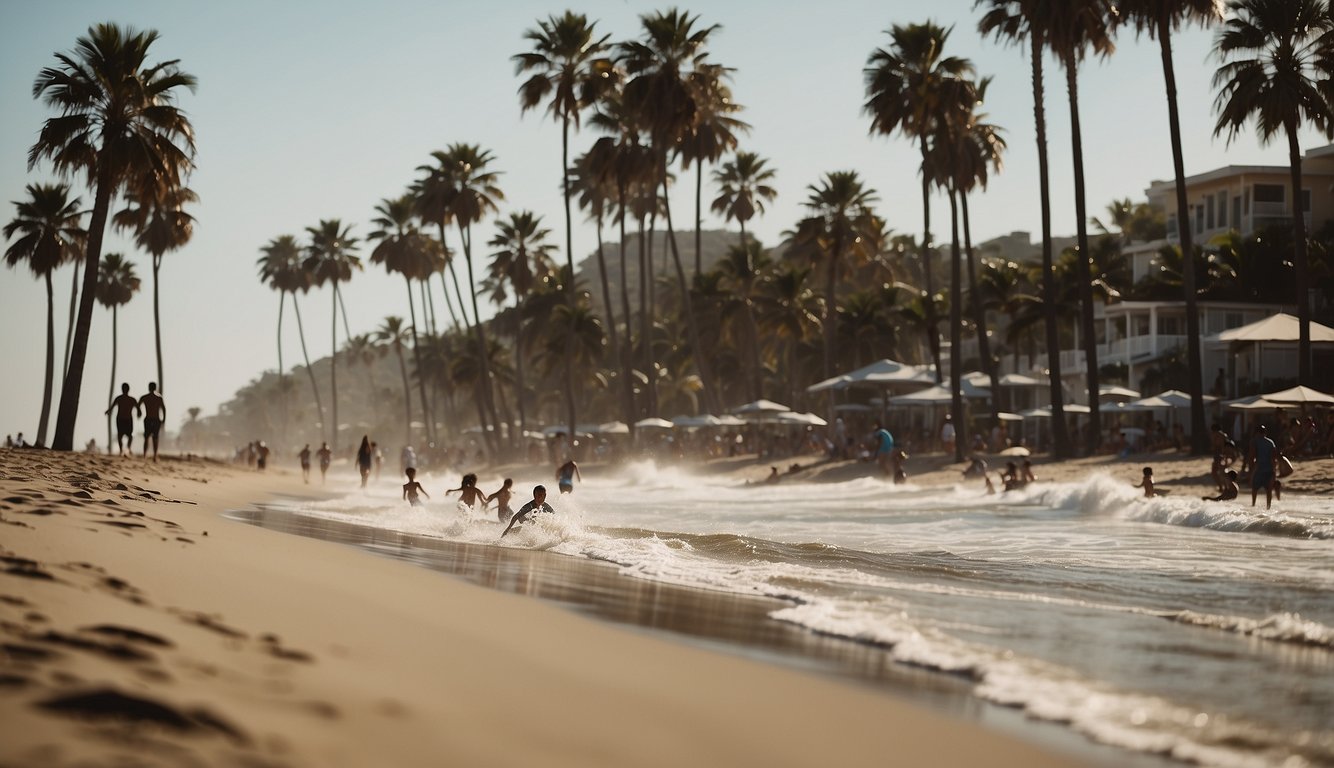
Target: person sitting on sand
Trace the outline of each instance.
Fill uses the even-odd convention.
[[[327,443],[322,441],[321,447],[317,452],[321,474],[321,482],[325,482],[327,471],[331,463],[332,452]]]
[[[1151,467],[1143,467],[1143,476],[1141,484],[1135,485],[1134,488],[1143,488],[1145,498],[1151,498],[1157,496],[1166,496],[1169,491],[1160,489],[1155,489],[1153,478],[1153,471]]]
[[[504,523],[509,521],[513,513],[510,503],[513,494],[512,491],[513,480],[505,477],[502,487],[492,494],[486,497],[486,502],[497,501],[497,513],[499,522]]]
[[[486,494],[476,487],[477,477],[473,472],[463,475],[460,488],[447,490],[445,495],[449,496],[452,492],[460,492],[460,502],[471,509],[475,508],[476,503],[480,501],[484,510],[487,506],[488,498]]]
[[[1226,501],[1235,500],[1239,494],[1239,489],[1237,483],[1237,473],[1233,470],[1226,470],[1224,477],[1224,485],[1220,490],[1220,495],[1213,497],[1204,496],[1201,500],[1210,501]]]
[[[516,525],[526,521],[529,516],[540,513],[554,514],[555,510],[546,502],[546,490],[544,486],[538,485],[533,488],[533,499],[522,506],[510,521],[508,525],[501,535],[502,539]]]
[[[582,482],[581,474],[575,461],[571,458],[559,467],[556,472],[560,494],[567,494],[572,493],[574,479],[577,478]]]
[[[165,405],[161,396],[156,392],[157,386],[155,382],[149,382],[148,387],[149,392],[139,399],[139,404],[143,407],[144,415],[144,433],[143,456],[147,456],[150,439],[152,443],[154,460],[156,462],[158,458],[159,434],[165,415]]]
[[[409,481],[403,485],[403,498],[409,502],[414,507],[423,505],[418,495],[426,496],[429,500],[429,496],[415,479],[417,469],[409,467],[404,471]]]
[[[308,442],[299,453],[300,466],[302,471],[303,481],[308,484],[310,471],[312,453]]]
[[[121,389],[121,394],[114,399],[105,413],[109,415],[112,409],[116,409],[117,444],[119,451],[119,455],[125,455],[127,444],[132,454],[132,439],[133,419],[141,410],[138,401],[129,394],[130,385],[122,382]]]

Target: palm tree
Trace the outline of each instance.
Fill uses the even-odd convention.
[[[522,302],[533,289],[535,281],[540,275],[549,274],[554,268],[552,257],[556,247],[545,241],[551,230],[540,228],[541,217],[528,210],[511,213],[509,219],[496,221],[497,232],[488,244],[494,249],[488,271],[497,288],[496,294],[498,301],[503,301],[506,283],[511,289],[519,324],[515,346],[516,395],[520,436],[528,429],[524,402],[526,390],[524,375],[522,343],[523,331]]]
[[[149,49],[159,36],[155,30],[141,32],[111,24],[99,24],[78,40],[72,54],[55,54],[60,65],[40,70],[32,91],[60,114],[47,120],[28,154],[29,171],[43,159],[49,159],[57,172],[65,175],[84,173],[95,193],[84,258],[84,274],[74,340],[60,400],[52,448],[72,450],[101,252],[111,201],[123,187],[171,189],[181,186],[193,167],[193,129],[185,114],[174,106],[177,88],[194,88],[195,78],[179,69],[175,60],[149,65],[145,62]]]
[[[695,112],[690,132],[683,138],[678,152],[684,169],[694,162],[696,170],[694,237],[695,275],[702,273],[702,214],[703,162],[716,163],[726,152],[735,150],[738,142],[737,134],[749,131],[750,125],[732,116],[743,108],[733,100],[730,90],[724,81],[731,69],[716,65],[697,67],[688,80],[693,97]]]
[[[53,388],[54,366],[54,316],[52,274],[63,262],[76,262],[87,233],[79,226],[82,215],[79,198],[70,199],[68,184],[29,184],[26,188],[28,199],[14,202],[17,214],[3,229],[5,239],[20,236],[5,252],[5,263],[12,268],[25,261],[36,277],[44,278],[47,295],[47,334],[43,400],[36,439],[38,445],[45,445]]]
[[[134,231],[136,245],[150,253],[152,261],[154,322],[158,393],[164,392],[160,313],[159,308],[159,273],[163,257],[168,252],[182,247],[192,238],[194,217],[184,211],[184,205],[198,201],[197,195],[191,190],[182,186],[152,187],[145,190],[130,189],[126,192],[127,208],[113,215],[113,223],[118,229]]]
[[[722,215],[729,221],[736,221],[740,229],[740,254],[747,260],[756,251],[748,246],[746,224],[755,214],[764,212],[766,203],[776,199],[777,190],[769,185],[777,173],[766,165],[767,161],[754,152],[737,152],[733,159],[714,172],[714,180],[719,188],[719,193],[712,203],[711,210]],[[736,272],[743,292],[751,352],[752,400],[761,398],[762,371],[759,358],[759,342],[753,301],[750,296],[755,270],[754,263],[737,264]]]
[[[1327,0],[1234,0],[1229,5],[1232,12],[1216,41],[1215,51],[1224,62],[1215,73],[1214,85],[1221,89],[1216,101],[1218,118],[1214,134],[1227,132],[1229,143],[1253,116],[1261,142],[1267,144],[1282,130],[1288,143],[1292,197],[1293,255],[1299,325],[1299,384],[1312,386],[1308,247],[1302,188],[1302,160],[1298,134],[1303,124],[1310,123],[1329,135],[1334,128],[1329,86],[1334,70],[1334,21]]]
[[[118,307],[129,302],[140,288],[141,282],[135,272],[133,263],[128,262],[120,253],[108,253],[103,257],[96,289],[96,298],[99,303],[112,311],[112,358],[108,402],[115,397],[116,372],[118,357]],[[107,410],[107,451],[111,453],[112,437],[112,423],[111,410]]]
[[[353,269],[361,269],[360,258],[354,254],[358,239],[352,236],[350,225],[344,226],[339,219],[320,220],[317,227],[306,227],[311,242],[305,248],[306,257],[302,268],[309,273],[312,285],[317,286],[329,283],[331,287],[331,343],[332,347],[330,368],[332,408],[332,422],[330,432],[330,447],[336,454],[338,450],[338,398],[336,372],[337,364],[337,324],[339,304],[339,283],[350,281]]]
[[[869,257],[865,250],[879,223],[870,206],[879,199],[875,191],[865,186],[856,171],[828,172],[819,183],[808,186],[808,196],[805,207],[813,214],[799,223],[794,242],[815,258],[824,262],[826,271],[824,305],[821,321],[824,333],[824,377],[834,376],[835,339],[837,334],[837,287],[840,266],[852,256]]]
[[[467,268],[475,332],[479,351],[488,349],[485,326],[480,319],[477,297],[478,282],[474,274],[471,244],[472,225],[497,210],[497,203],[505,198],[498,184],[498,172],[487,169],[494,159],[491,152],[475,144],[456,143],[446,149],[444,166],[453,182],[453,192],[449,204],[449,214],[457,227]],[[495,450],[495,434],[485,428],[498,422],[492,396],[489,361],[483,353],[479,358],[479,415],[488,444]]]
[[[416,315],[411,282],[417,279],[424,286],[435,271],[440,255],[436,241],[421,234],[414,223],[414,197],[409,193],[398,198],[382,200],[375,210],[378,216],[371,221],[378,228],[369,235],[369,240],[378,241],[370,256],[371,263],[383,265],[388,272],[402,274],[407,288],[415,371],[421,371],[420,349]],[[418,375],[418,386],[422,412],[428,439],[434,440],[434,420],[427,400],[425,379]],[[408,422],[411,422],[410,401]]]
[[[1101,431],[1098,359],[1094,320],[1092,277],[1089,267],[1091,254],[1088,235],[1083,156],[1078,93],[1078,66],[1089,51],[1104,57],[1110,56],[1115,49],[1110,29],[1118,14],[1111,0],[1069,0],[1051,4],[1048,43],[1062,63],[1065,72],[1070,114],[1078,254],[1074,276],[1081,308],[1081,338],[1085,353],[1086,375],[1090,421],[1085,448],[1091,454],[1097,452],[1101,439]]]
[[[757,304],[759,311],[758,321],[767,336],[782,342],[781,357],[783,364],[787,402],[794,402],[797,394],[797,355],[802,343],[820,327],[821,304],[809,286],[811,266],[789,265],[760,283]]]
[[[1060,360],[1060,342],[1057,327],[1058,306],[1055,301],[1049,182],[1043,76],[1043,52],[1049,33],[1046,25],[1050,18],[1043,0],[977,0],[977,5],[985,5],[990,8],[978,25],[982,35],[994,35],[998,39],[1019,44],[1026,39],[1029,46],[1039,172],[1039,183],[1042,235],[1042,301],[1044,306],[1052,414],[1053,452],[1058,459],[1070,456],[1070,442],[1063,406],[1063,396]]]
[[[1223,0],[1123,0],[1118,6],[1121,21],[1157,39],[1159,43],[1167,100],[1171,146],[1173,154],[1179,244],[1183,253],[1194,253],[1194,246],[1189,219],[1175,74],[1171,44],[1171,33],[1186,23],[1197,22],[1206,25],[1221,19],[1223,12]],[[1184,266],[1183,291],[1186,307],[1187,349],[1189,376],[1187,390],[1191,397],[1191,445],[1193,454],[1201,454],[1208,448],[1208,434],[1205,429],[1203,393],[1203,384],[1197,286],[1193,260],[1187,259]]]
[[[458,326],[448,288],[449,282],[453,284],[463,322],[464,329],[471,333],[471,325],[455,267],[453,255],[447,244],[448,225],[454,220],[451,207],[457,193],[456,170],[453,160],[445,150],[437,150],[430,153],[435,164],[423,164],[416,169],[424,174],[411,185],[410,192],[413,196],[415,211],[422,223],[436,226],[439,234],[439,251],[444,260],[437,265],[440,273],[444,299],[456,327]],[[450,279],[444,278],[447,271]]]
[[[290,292],[293,297],[293,308],[297,318],[300,342],[317,410],[321,424],[325,424],[325,416],[318,388],[309,359],[302,320],[296,295],[297,291],[306,292],[312,287],[311,275],[303,268],[302,249],[296,238],[291,235],[282,235],[274,238],[261,248],[262,255],[258,262],[261,279],[280,294],[280,301],[277,330],[279,384],[283,397],[283,408],[286,412],[286,390],[282,385],[285,370],[282,357],[282,323],[285,296]]]
[[[887,32],[891,39],[890,47],[877,49],[869,56],[864,73],[867,99],[863,109],[871,118],[871,132],[889,135],[897,131],[918,142],[921,160],[923,215],[923,236],[920,243],[926,293],[934,294],[931,265],[932,253],[930,214],[929,140],[936,132],[940,116],[960,100],[960,91],[966,91],[974,69],[968,59],[943,55],[951,30],[927,22],[903,26],[893,25]],[[926,302],[928,340],[939,383],[941,374],[940,345],[934,313],[934,302]]]
[[[383,344],[394,352],[399,361],[405,407],[405,429],[404,438],[405,444],[412,444],[411,392],[407,368],[404,359],[403,348],[409,337],[409,329],[404,327],[402,318],[397,316],[387,316],[373,335],[374,340]],[[417,367],[419,386],[424,378],[418,354]],[[414,330],[412,338],[415,353],[417,344]]]
[[[640,16],[643,40],[619,43],[618,48],[629,79],[621,92],[625,108],[633,115],[649,138],[667,226],[667,234],[694,362],[703,384],[702,398],[709,411],[715,412],[720,409],[707,355],[704,351],[691,304],[691,299],[675,236],[668,193],[668,158],[671,151],[679,149],[680,140],[691,132],[699,98],[690,83],[693,78],[712,76],[714,65],[708,63],[705,48],[709,35],[719,26],[696,28],[697,17],[672,9]]]

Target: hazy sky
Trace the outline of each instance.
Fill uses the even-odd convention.
[[[0,199],[8,223],[27,183],[52,179],[49,167],[26,170],[26,154],[49,110],[30,96],[34,78],[94,23],[110,21],[161,32],[149,60],[179,59],[200,85],[180,98],[197,131],[198,169],[189,183],[201,196],[194,239],[184,250],[167,255],[161,274],[167,427],[176,430],[190,405],[212,413],[242,385],[277,365],[275,326],[279,298],[256,278],[257,249],[275,235],[299,234],[323,218],[342,218],[364,239],[377,201],[401,194],[432,151],[454,142],[478,142],[494,152],[506,197],[502,212],[530,207],[561,233],[560,129],[539,111],[520,116],[511,55],[525,49],[522,32],[566,5],[534,2],[263,2],[193,3],[150,1],[37,3],[0,1]],[[733,92],[753,130],[743,141],[776,168],[779,198],[752,228],[769,245],[800,217],[807,187],[828,170],[856,169],[880,195],[880,211],[896,231],[919,233],[921,212],[915,149],[902,138],[871,137],[863,113],[863,64],[891,25],[933,20],[954,27],[949,49],[995,78],[985,111],[1006,130],[1010,148],[1004,172],[971,204],[975,239],[1040,227],[1029,71],[1025,50],[980,40],[971,1],[845,0],[817,3],[778,0],[744,0],[696,6],[703,23],[722,25],[709,44],[713,60],[735,68]],[[1112,59],[1087,63],[1080,79],[1089,206],[1095,215],[1117,198],[1142,199],[1148,182],[1172,175],[1158,44],[1126,34]],[[0,270],[0,353],[0,432],[35,435],[42,394],[45,297],[42,285],[27,269]],[[1212,33],[1195,29],[1174,37],[1187,174],[1230,164],[1284,164],[1283,145],[1261,148],[1249,131],[1230,146],[1213,137]],[[109,235],[105,251],[122,250],[136,263],[144,289],[120,314],[120,377],[139,395],[153,377],[150,259],[121,237]],[[1054,230],[1058,235],[1074,232],[1067,103],[1061,70],[1049,66],[1047,85]],[[111,351],[110,314],[96,307],[75,444],[104,438]],[[343,290],[354,334],[370,331],[388,314],[406,315],[403,284],[368,264]],[[576,5],[616,40],[638,35],[638,16],[668,6],[636,0],[607,0]],[[312,356],[329,354],[329,292],[321,288],[301,299]],[[57,389],[68,307],[71,270],[56,273]],[[677,222],[689,222],[693,183],[673,197]],[[289,368],[301,354],[289,313],[283,359]],[[575,230],[576,261],[595,247],[591,225]],[[475,233],[479,259],[493,230],[489,221]],[[595,136],[588,131],[574,136],[572,153],[586,148]],[[1326,143],[1308,132],[1304,149]],[[89,208],[92,192],[78,187]]]

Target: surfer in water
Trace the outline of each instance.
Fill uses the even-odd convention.
[[[505,530],[501,535],[502,539],[516,525],[525,521],[531,515],[537,513],[554,513],[555,511],[546,501],[546,490],[544,486],[538,485],[533,488],[533,499],[522,506],[510,521]]]
[[[557,483],[561,494],[567,494],[572,493],[574,480],[577,477],[582,483],[582,477],[576,462],[571,458],[559,467],[556,472]]]
[[[408,482],[403,485],[403,498],[409,502],[412,507],[421,506],[422,502],[419,497],[419,494],[430,498],[419,483],[415,480],[416,470],[415,468],[410,467],[405,470]]]

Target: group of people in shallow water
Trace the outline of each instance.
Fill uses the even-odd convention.
[[[1230,439],[1220,448],[1219,441],[1215,439],[1215,453],[1210,473],[1218,491],[1217,495],[1200,497],[1206,501],[1235,501],[1241,493],[1238,481],[1243,474],[1249,477],[1252,494],[1251,505],[1255,507],[1261,489],[1266,495],[1266,509],[1271,508],[1273,499],[1281,500],[1282,480],[1292,474],[1294,467],[1284,452],[1269,436],[1266,425],[1257,425],[1245,455],[1241,459],[1241,472],[1230,468],[1238,459],[1238,452]],[[1146,498],[1168,495],[1169,490],[1155,487],[1152,467],[1143,467],[1141,482],[1134,487],[1143,489]]]
[[[515,526],[523,523],[533,514],[555,512],[546,501],[546,489],[542,484],[533,488],[533,499],[521,506],[517,512],[512,511],[511,504],[514,495],[512,478],[505,478],[501,487],[493,493],[487,494],[477,486],[477,476],[474,472],[463,475],[459,488],[445,490],[445,497],[458,491],[460,504],[474,511],[480,506],[484,512],[491,502],[495,502],[498,522],[508,524],[501,536],[508,534]],[[429,499],[429,495],[416,478],[417,472],[415,467],[407,466],[404,471],[408,481],[402,485],[402,498],[412,506],[417,507],[423,504],[422,497]],[[568,459],[556,469],[556,478],[561,495],[573,493],[575,479],[583,481],[578,465],[573,459]]]

